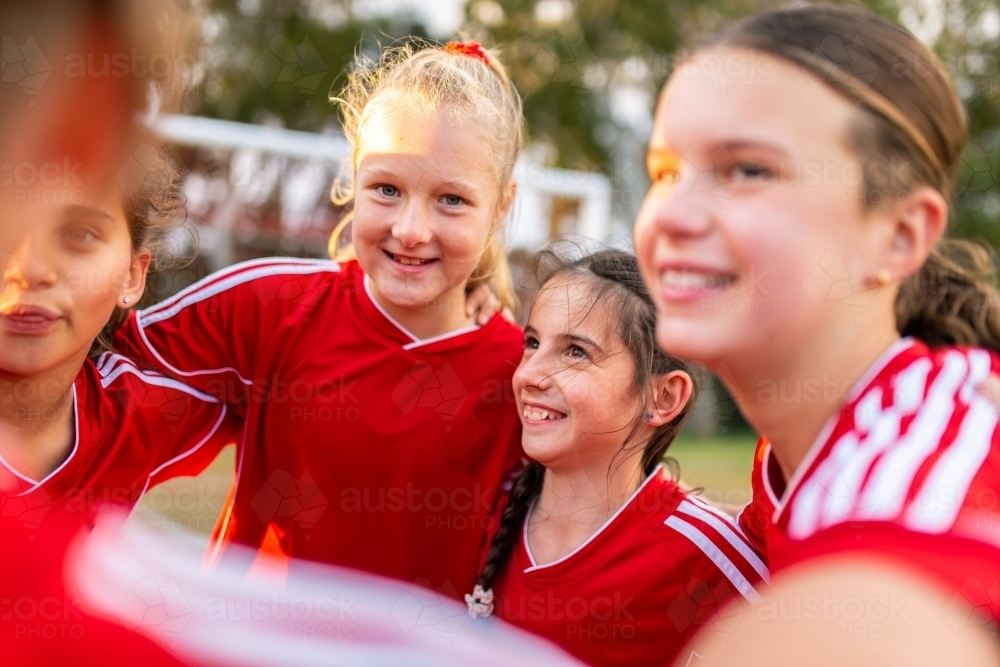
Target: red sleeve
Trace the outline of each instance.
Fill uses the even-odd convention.
[[[303,319],[300,306],[303,296],[318,283],[308,276],[340,271],[336,262],[277,258],[247,262],[216,273],[163,302],[131,316],[116,333],[114,344],[119,352],[231,404],[245,403],[256,380],[268,377],[269,369],[261,367],[264,349],[274,342],[277,332]]]
[[[940,587],[953,603],[966,604],[1000,624],[1000,546],[974,538],[951,534],[929,534],[912,531],[890,522],[873,522],[869,523],[843,523],[819,532],[783,552],[774,570],[783,569],[802,562],[837,554],[860,554],[891,560],[895,566],[907,568]],[[994,522],[1000,521],[995,515],[989,518]]]
[[[242,423],[233,409],[217,399],[176,380],[152,372],[139,370],[132,361],[120,355],[106,353],[98,361],[93,387],[104,387],[104,399],[118,405],[112,414],[120,415],[122,420],[119,438],[124,447],[115,466],[129,470],[129,463],[137,464],[148,472],[150,487],[176,476],[198,475],[214,460],[225,446],[235,442]]]
[[[0,557],[0,644],[3,648],[1,662],[7,667],[69,664],[87,667],[120,664],[134,664],[179,667],[183,664],[145,637],[120,625],[96,618],[80,605],[78,596],[67,587],[63,575],[71,542],[86,530],[86,515],[78,512],[64,512],[49,517],[41,527],[30,527],[15,517],[0,515],[0,535],[3,541]],[[0,508],[6,498],[0,489]]]
[[[752,498],[739,514],[738,521],[741,529],[757,553],[767,562],[766,529],[772,518],[774,509],[765,489],[763,475],[763,468],[769,443],[765,438],[759,438],[756,449],[751,477]]]

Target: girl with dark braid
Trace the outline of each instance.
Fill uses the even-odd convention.
[[[731,518],[683,491],[663,468],[663,455],[693,409],[701,378],[697,368],[659,350],[655,338],[655,311],[633,255],[607,249],[570,262],[547,250],[538,259],[539,290],[525,330],[524,354],[512,382],[523,429],[522,446],[532,462],[517,476],[474,592],[466,596],[471,616],[494,615],[551,640],[590,665],[667,665],[690,635],[732,597],[757,601],[754,585],[768,573]]]

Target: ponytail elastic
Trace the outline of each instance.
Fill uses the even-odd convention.
[[[488,67],[492,67],[489,58],[479,42],[472,41],[464,42],[450,41],[444,45],[445,52],[452,54],[469,56],[480,60]]]

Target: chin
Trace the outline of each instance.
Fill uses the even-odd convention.
[[[660,316],[656,329],[656,340],[661,349],[676,357],[706,365],[717,363],[721,357],[725,357],[732,344],[727,333],[720,338],[715,331],[704,323],[684,323]],[[729,327],[731,331],[737,331],[741,328],[734,325]]]
[[[547,468],[559,460],[566,452],[568,448],[563,443],[544,441],[533,438],[526,438],[522,437],[522,448],[526,456],[537,462]]]
[[[29,355],[24,355],[16,359],[7,357],[0,359],[0,372],[18,376],[33,376],[51,369],[58,363],[54,361],[36,357]]]

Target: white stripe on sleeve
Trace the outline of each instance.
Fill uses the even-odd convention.
[[[196,286],[197,288],[181,298],[168,308],[154,310],[150,309],[139,314],[139,325],[143,328],[172,317],[180,312],[185,308],[242,284],[258,278],[280,275],[302,275],[339,270],[339,266],[336,262],[328,261],[299,265],[268,265],[260,268],[242,272],[204,287]]]
[[[748,600],[754,604],[758,604],[762,599],[760,595],[730,559],[703,533],[693,525],[674,515],[665,520],[665,524],[687,538],[705,554],[728,579],[735,588]]]
[[[680,503],[677,511],[706,523],[719,533],[726,542],[736,549],[740,554],[765,582],[769,579],[769,571],[762,561],[747,543],[738,529],[726,523],[713,513],[686,500]]]

